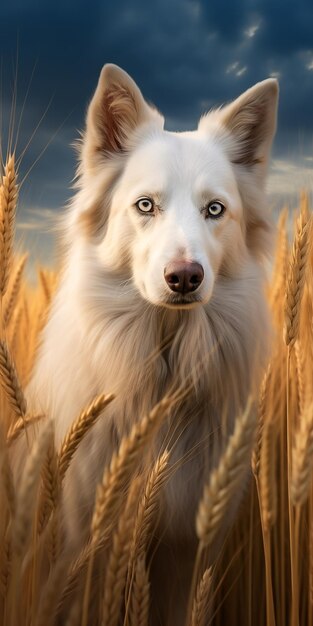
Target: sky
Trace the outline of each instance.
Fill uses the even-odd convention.
[[[270,205],[276,208],[288,203],[293,207],[302,188],[312,189],[313,173],[313,0],[118,0],[112,1],[54,0],[12,0],[1,4],[0,19],[2,145],[5,150],[16,81],[15,138],[18,134],[17,155],[23,155],[19,174],[22,184],[18,215],[17,235],[24,245],[31,248],[33,257],[50,263],[53,257],[54,239],[51,233],[54,220],[73,193],[71,187],[76,165],[76,156],[72,145],[83,127],[87,104],[95,88],[101,67],[109,61],[118,64],[135,79],[147,100],[154,103],[165,116],[167,130],[191,130],[196,128],[200,115],[215,106],[231,100],[253,84],[270,76],[278,77],[280,87],[280,99],[277,134],[274,145],[268,188]]]

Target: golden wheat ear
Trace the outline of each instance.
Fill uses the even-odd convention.
[[[1,259],[0,274],[0,293],[2,297],[5,293],[7,288],[12,262],[16,207],[18,194],[17,179],[15,168],[15,158],[12,154],[5,165],[5,171],[0,189],[0,255]]]

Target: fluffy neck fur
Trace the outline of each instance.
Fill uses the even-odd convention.
[[[79,320],[80,335],[72,339],[81,345],[82,367],[91,374],[94,381],[93,392],[114,391],[118,397],[115,405],[116,425],[120,433],[131,423],[146,411],[172,386],[185,386],[191,377],[194,391],[192,401],[203,405],[204,399],[220,411],[234,415],[244,403],[251,386],[256,379],[265,347],[262,343],[267,325],[261,272],[255,261],[250,258],[236,277],[218,276],[212,300],[204,307],[188,311],[176,311],[151,306],[142,299],[128,277],[115,272],[107,273],[97,265],[87,249],[80,249],[80,263],[76,270],[77,282],[72,284],[74,268],[68,267],[47,328],[45,342],[56,333],[53,322],[63,307],[63,316],[72,316]],[[77,266],[77,255],[71,255],[73,259]],[[58,340],[54,337],[54,347]]]

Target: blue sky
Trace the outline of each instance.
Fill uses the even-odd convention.
[[[270,202],[277,207],[287,202],[293,205],[301,188],[312,188],[313,146],[313,0],[292,1],[288,0],[125,0],[88,2],[80,0],[55,1],[13,0],[0,6],[0,44],[2,63],[2,144],[6,144],[6,131],[11,107],[14,70],[18,56],[16,128],[23,109],[18,142],[18,154],[23,151],[43,114],[48,109],[23,158],[20,177],[25,175],[47,144],[47,148],[23,184],[18,220],[18,235],[42,258],[51,257],[52,241],[47,232],[55,214],[60,211],[71,193],[70,185],[75,171],[75,154],[71,146],[83,124],[87,104],[95,87],[100,69],[105,62],[116,62],[134,77],[147,99],[153,102],[165,115],[167,129],[180,130],[195,128],[200,115],[211,107],[232,99],[254,83],[269,76],[275,76],[279,79],[281,92],[278,131],[274,147],[269,187]],[[23,103],[28,87],[29,91],[24,108]]]

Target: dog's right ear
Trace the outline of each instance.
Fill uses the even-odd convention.
[[[86,129],[84,137],[83,159],[85,159],[85,165],[94,166],[99,159],[113,154],[126,152],[133,133],[141,124],[153,123],[163,128],[164,119],[157,110],[148,105],[144,99],[139,88],[129,75],[116,65],[107,64],[102,69],[97,87],[88,109],[86,123]]]

